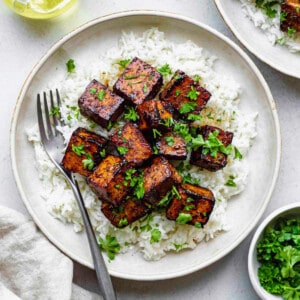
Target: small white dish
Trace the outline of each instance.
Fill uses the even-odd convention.
[[[251,20],[248,19],[244,14],[242,10],[242,3],[238,0],[215,0],[215,3],[219,11],[225,22],[236,37],[244,46],[258,58],[273,68],[283,73],[296,78],[300,78],[300,54],[291,53],[286,47],[272,45],[263,31],[256,27]]]
[[[271,213],[260,225],[257,229],[252,239],[249,250],[248,257],[248,271],[251,283],[256,292],[262,299],[271,300],[279,300],[283,297],[273,295],[269,293],[261,286],[257,275],[258,269],[260,265],[257,259],[257,255],[256,246],[261,239],[265,229],[269,225],[273,226],[271,225],[275,224],[278,219],[282,217],[287,217],[291,216],[296,217],[300,217],[300,203],[296,202],[285,206],[278,209]]]

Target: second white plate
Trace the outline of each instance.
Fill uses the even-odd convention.
[[[221,15],[228,26],[240,42],[250,51],[261,60],[278,71],[296,78],[300,78],[300,54],[291,53],[287,48],[279,45],[275,46],[270,43],[264,32],[255,26],[252,21],[246,18],[242,10],[241,2],[238,0],[215,0],[215,3]]]

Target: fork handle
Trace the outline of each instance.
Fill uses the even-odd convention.
[[[74,195],[75,196],[81,212],[86,231],[88,239],[93,260],[97,277],[98,283],[104,300],[117,300],[113,287],[112,282],[103,258],[102,253],[101,253],[97,242],[95,236],[90,220],[88,216],[78,184],[77,180],[71,175],[71,180],[72,184],[71,185]]]

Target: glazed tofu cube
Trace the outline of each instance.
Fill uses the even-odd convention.
[[[128,64],[128,65],[123,73],[119,78],[115,84],[113,88],[114,92],[120,96],[128,101],[138,105],[142,103],[147,100],[154,98],[159,91],[161,87],[163,82],[162,75],[153,67],[147,63],[136,57]]]
[[[170,102],[173,106],[181,115],[186,116],[191,113],[194,114],[198,114],[205,106],[210,99],[211,95],[206,89],[202,87],[190,77],[186,75],[183,71],[177,70],[172,78],[169,83],[165,86],[164,90],[160,94],[160,99],[167,102]]]
[[[175,221],[181,224],[186,224],[193,225],[200,228],[208,222],[209,218],[214,206],[215,201],[213,193],[209,189],[202,187],[189,184],[182,184],[178,189],[179,194],[180,198],[175,195],[173,199],[170,203],[167,209],[166,214],[167,218]]]
[[[186,143],[184,139],[175,133],[173,132],[169,132],[158,138],[156,142],[156,146],[158,150],[158,154],[162,155],[168,159],[177,160],[184,160],[187,158],[187,154]]]
[[[211,171],[217,171],[225,167],[227,163],[227,155],[221,152],[217,152],[215,157],[208,153],[204,154],[201,146],[198,150],[192,150],[190,163]],[[210,126],[206,125],[206,126],[201,127],[201,133],[204,140],[207,140],[210,134],[211,133],[218,132],[217,138],[222,142],[225,147],[231,144],[233,137],[233,133],[228,131],[224,131],[218,127]]]
[[[281,4],[281,16],[284,18],[281,18],[281,22],[280,27],[282,31],[286,31],[295,30],[296,32],[300,32],[300,4],[299,0],[283,0]]]
[[[155,204],[161,200],[172,187],[174,185],[181,183],[182,179],[175,168],[163,157],[157,157],[153,159],[153,160],[151,165],[144,170],[144,199],[150,203]]]
[[[105,86],[96,80],[92,80],[90,84],[86,88],[83,94],[79,97],[78,103],[80,110],[81,114],[92,119],[96,123],[105,128],[107,128],[108,124],[116,120],[123,111],[125,100],[113,93]]]
[[[103,213],[106,217],[115,227],[120,228],[126,227],[126,226],[143,217],[151,212],[151,210],[148,205],[141,200],[132,199],[127,197],[120,205],[116,207],[109,203],[104,201],[102,202],[101,209]]]
[[[107,140],[100,136],[83,128],[78,127],[73,133],[68,144],[65,154],[62,160],[61,165],[67,170],[71,172],[78,173],[84,176],[88,176],[92,173],[94,168],[99,164],[101,160],[100,151],[106,146]]]
[[[154,129],[162,130],[163,131],[170,130],[170,125],[172,124],[173,118],[172,111],[171,113],[167,106],[163,101],[155,100],[148,100],[137,106],[136,110],[139,116],[138,126],[141,131],[151,131]]]
[[[118,151],[125,159],[131,166],[138,166],[140,165],[152,156],[153,152],[152,149],[141,132],[132,122],[128,122],[122,127],[117,129],[113,134],[110,139],[111,143],[116,147]]]
[[[129,187],[125,186],[124,185],[123,163],[121,158],[113,155],[108,155],[99,165],[95,171],[87,178],[87,182],[90,187],[95,194],[101,199],[103,199],[109,202],[113,205],[118,205],[127,194],[129,191]]]

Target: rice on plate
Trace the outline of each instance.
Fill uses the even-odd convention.
[[[200,185],[213,191],[216,201],[213,211],[208,222],[203,228],[187,225],[181,225],[169,220],[162,214],[156,212],[122,229],[113,226],[101,211],[101,206],[98,199],[88,186],[84,177],[77,176],[84,201],[90,217],[97,239],[104,241],[108,237],[113,238],[116,246],[109,254],[109,258],[113,259],[115,252],[125,253],[130,250],[140,251],[146,260],[159,260],[169,251],[178,251],[188,248],[193,249],[200,241],[207,241],[214,238],[224,230],[230,230],[230,223],[226,217],[227,201],[235,195],[241,193],[247,183],[248,165],[246,155],[252,144],[256,135],[256,121],[257,113],[245,114],[239,108],[240,95],[241,91],[238,83],[234,79],[217,74],[214,70],[214,63],[217,58],[212,56],[206,51],[190,41],[179,44],[165,38],[164,33],[155,28],[151,28],[140,35],[129,32],[123,33],[117,46],[111,49],[90,64],[80,65],[80,61],[75,61],[76,67],[74,72],[66,74],[65,80],[60,82],[51,82],[50,86],[55,86],[60,92],[62,100],[61,114],[65,122],[65,126],[57,128],[62,132],[67,144],[73,131],[79,127],[83,127],[101,134],[108,136],[109,132],[80,114],[78,106],[78,98],[92,79],[96,79],[112,88],[123,69],[116,63],[121,60],[138,57],[157,68],[168,63],[173,73],[178,69],[182,70],[189,76],[200,76],[200,82],[212,95],[207,105],[201,113],[202,117],[201,124],[213,125],[234,133],[233,144],[235,150],[228,157],[228,163],[225,168],[216,172],[210,172],[191,165],[184,170],[184,174],[189,174],[200,181]],[[72,192],[66,181],[49,159],[41,144],[37,124],[32,128],[27,129],[28,140],[33,144],[39,176],[44,188],[43,198],[48,211],[54,218],[73,225],[75,232],[80,232],[84,229],[81,216]],[[164,76],[164,83],[168,82],[173,75]],[[237,156],[237,150],[241,155]]]
[[[243,11],[246,17],[252,21],[256,27],[261,29],[268,39],[273,45],[277,45],[286,46],[290,52],[295,53],[300,53],[300,33],[296,33],[293,31],[288,32],[284,32],[280,30],[280,24],[281,12],[280,5],[281,1],[277,0],[266,0],[262,1],[254,0],[239,0],[241,3]],[[258,1],[260,3],[265,3],[262,5],[258,5]]]

